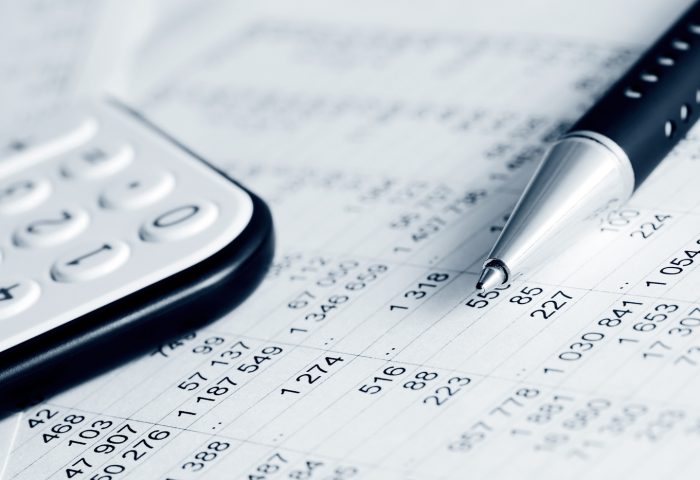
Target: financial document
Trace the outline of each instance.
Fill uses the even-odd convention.
[[[479,294],[473,289],[482,263],[544,151],[642,52],[689,2],[655,2],[638,8],[639,21],[616,24],[629,16],[630,1],[587,12],[551,2],[496,2],[488,9],[479,2],[358,2],[348,3],[310,2],[209,3],[198,15],[171,16],[170,42],[160,37],[146,40],[123,94],[148,117],[262,196],[271,205],[278,240],[275,260],[263,284],[242,306],[208,327],[157,347],[152,353],[25,411],[5,476],[11,479],[171,479],[220,478],[256,480],[539,478],[696,478],[700,463],[700,267],[700,132],[696,127],[623,208],[605,215],[591,234],[506,287]],[[154,64],[174,42],[183,42],[179,60]]]
[[[0,4],[0,17],[5,20],[0,31],[0,40],[4,47],[0,56],[0,99],[4,111],[0,118],[0,127],[6,131],[19,123],[35,121],[85,97],[99,93],[108,85],[117,88],[120,84],[130,52],[149,18],[145,8],[124,9],[115,1],[58,0],[49,2],[41,0],[14,1],[2,0]]]

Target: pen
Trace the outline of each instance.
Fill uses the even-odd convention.
[[[551,146],[524,192],[485,262],[476,286],[480,290],[488,290],[509,282],[527,268],[543,261],[561,245],[565,246],[599,213],[625,202],[676,144],[685,136],[700,114],[700,0],[691,6],[641,57],[570,130]]]

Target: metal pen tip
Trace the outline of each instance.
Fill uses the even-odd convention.
[[[507,277],[501,268],[490,266],[485,266],[476,284],[477,290],[484,291],[490,290],[504,283]]]

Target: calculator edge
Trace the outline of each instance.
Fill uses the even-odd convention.
[[[45,399],[49,396],[155,349],[160,344],[180,337],[221,317],[235,308],[261,283],[271,262],[274,250],[274,232],[271,213],[265,202],[225,173],[162,130],[137,112],[114,100],[108,100],[114,107],[131,116],[190,156],[194,160],[198,160],[246,192],[253,202],[253,212],[247,226],[233,241],[200,262],[151,285],[0,353],[0,418]],[[177,316],[175,323],[170,317],[174,312]]]

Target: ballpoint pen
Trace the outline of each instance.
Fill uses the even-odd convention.
[[[668,153],[685,135],[700,115],[700,0],[691,6],[594,105],[549,150],[524,192],[485,262],[476,286],[480,290],[488,290],[509,282],[529,266],[545,258],[565,238],[569,239],[588,224],[585,220],[600,212],[625,202]]]

